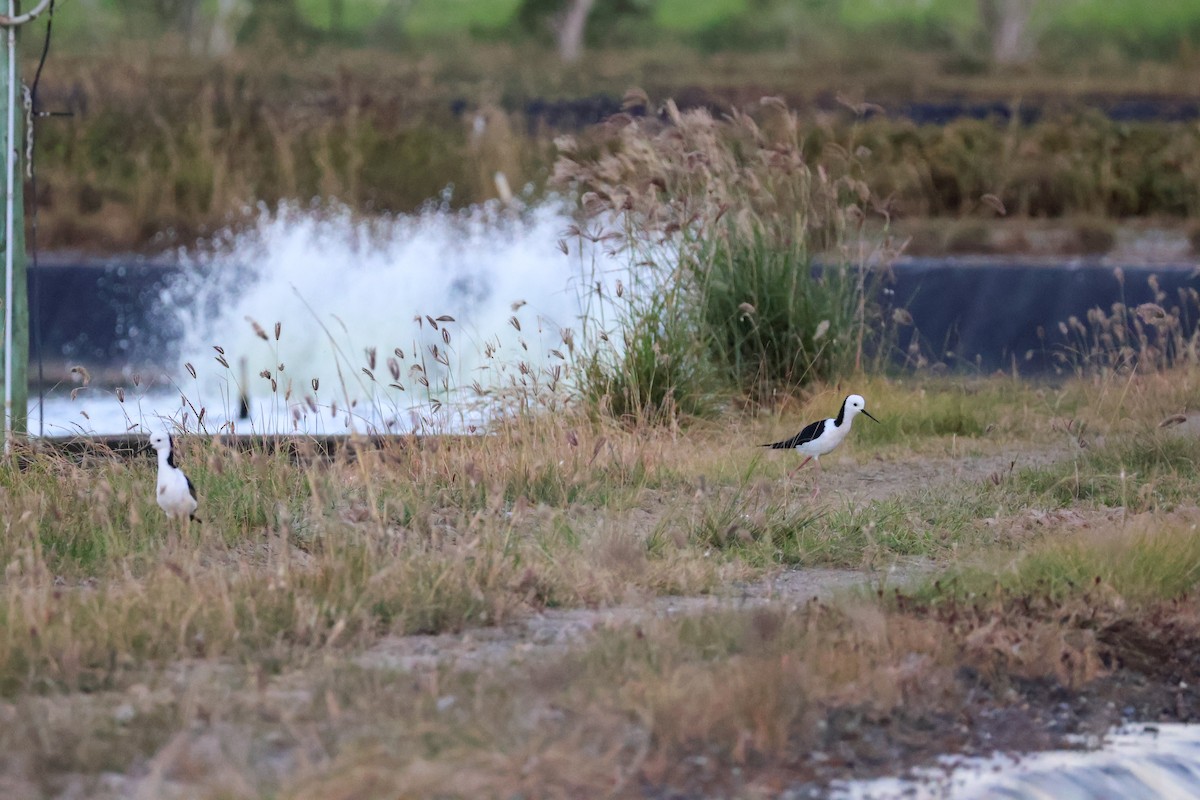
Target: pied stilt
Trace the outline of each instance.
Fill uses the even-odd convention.
[[[194,514],[198,506],[197,494],[191,481],[177,465],[175,461],[172,437],[163,431],[151,435],[150,444],[157,451],[158,465],[156,496],[158,504],[170,518],[183,518],[201,522]]]
[[[789,473],[789,478],[812,460],[820,471],[819,457],[829,453],[839,446],[848,434],[855,416],[861,413],[878,423],[879,421],[866,411],[864,398],[856,394],[851,394],[845,398],[837,417],[817,421],[808,425],[799,433],[788,439],[761,446],[776,449],[794,449],[807,456],[803,462]],[[819,485],[814,488],[814,496],[819,492]]]

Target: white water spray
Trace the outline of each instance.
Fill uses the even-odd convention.
[[[522,361],[538,376],[563,363],[562,329],[579,326],[581,263],[601,274],[624,262],[571,240],[567,256],[559,245],[571,221],[555,203],[517,212],[490,205],[459,212],[440,209],[413,215],[363,219],[344,211],[264,213],[252,230],[233,237],[220,257],[186,259],[184,276],[161,294],[162,307],[176,309],[184,335],[169,369],[179,391],[146,394],[138,407],[100,396],[89,402],[86,421],[79,418],[80,402],[71,403],[70,421],[89,432],[116,433],[159,416],[195,426],[199,410],[205,410],[205,429],[212,431],[236,418],[241,379],[238,360],[247,359],[251,424],[234,423],[239,431],[329,433],[352,429],[401,431],[430,426],[432,410],[477,386],[487,389],[508,382]],[[471,420],[458,406],[457,416],[439,422],[457,428]],[[118,413],[98,409],[107,399]]]

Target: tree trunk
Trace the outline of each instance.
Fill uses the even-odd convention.
[[[216,12],[210,32],[207,51],[212,56],[223,56],[232,51],[235,39],[235,33],[234,29],[236,22],[240,17],[238,13],[241,0],[218,0]]]
[[[1016,65],[1028,62],[1034,54],[1034,42],[1030,27],[1036,0],[981,0],[981,16],[991,42],[991,54],[993,63],[1004,66]]]
[[[561,60],[566,63],[574,63],[581,57],[587,20],[595,4],[595,0],[569,0],[568,5],[553,23],[556,40]]]

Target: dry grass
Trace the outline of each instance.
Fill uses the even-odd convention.
[[[693,593],[750,567],[705,557],[713,515],[739,515],[762,502],[763,524],[790,542],[804,513],[769,489],[730,504],[720,487],[744,485],[756,468],[778,476],[791,465],[782,461],[762,465],[742,437],[767,437],[762,423],[732,437],[724,426],[686,436],[655,428],[630,430],[563,413],[510,418],[484,437],[432,440],[363,451],[326,463],[258,450],[243,452],[209,441],[181,439],[181,455],[201,494],[205,523],[178,530],[163,520],[152,499],[152,464],[108,458],[78,463],[48,453],[30,453],[21,467],[5,470],[2,513],[9,533],[0,549],[0,563],[7,564],[0,670],[8,693],[50,687],[83,688],[122,684],[124,670],[184,657],[304,657],[334,644],[356,647],[382,634],[448,630],[503,621],[521,610],[552,605],[606,604],[637,594]]]
[[[1191,287],[1181,288],[1173,298],[1160,288],[1156,275],[1146,279],[1155,299],[1130,308],[1123,302],[1113,303],[1110,309],[1092,308],[1084,321],[1073,317],[1059,323],[1059,332],[1065,344],[1057,356],[1061,371],[1072,368],[1077,375],[1093,375],[1100,379],[1134,373],[1153,374],[1176,365],[1194,365],[1200,362],[1200,329],[1195,325],[1200,316],[1200,292]],[[1114,272],[1124,295],[1125,275],[1118,267]]]
[[[153,505],[151,465],[110,462],[85,468],[50,455],[34,455],[25,471],[8,473],[5,601],[0,608],[6,622],[0,662],[8,692],[40,687],[94,688],[123,683],[120,675],[145,663],[188,657],[304,657],[340,643],[353,646],[383,634],[445,630],[501,622],[522,608],[612,602],[632,592],[700,591],[718,581],[721,568],[675,548],[651,558],[636,536],[625,540],[614,521],[583,538],[567,512],[580,516],[594,509],[621,516],[644,485],[648,453],[625,446],[595,447],[571,459],[565,436],[552,443],[513,436],[502,452],[490,440],[361,452],[356,460],[304,466],[282,454],[240,453],[216,444],[185,444],[183,460],[197,480],[206,523],[179,529],[165,522]],[[67,502],[48,503],[51,493]]]
[[[819,777],[817,765],[796,755],[826,748],[844,725],[939,726],[972,689],[961,667],[970,666],[998,694],[1020,678],[1084,686],[1105,675],[1129,641],[1114,634],[1150,613],[1160,626],[1183,625],[1188,608],[1171,606],[1194,583],[1193,518],[1182,498],[1195,491],[1195,444],[1173,439],[1150,451],[1128,444],[1195,400],[1196,372],[1182,369],[1075,380],[1055,389],[991,380],[892,381],[867,377],[855,385],[883,425],[861,426],[827,464],[826,498],[813,504],[806,484],[781,480],[795,459],[765,458],[751,445],[831,412],[847,387],[821,387],[765,416],[734,414],[684,429],[624,426],[566,410],[505,416],[485,436],[415,440],[322,460],[182,438],[181,458],[202,493],[203,526],[169,527],[153,504],[151,462],[29,452],[20,467],[0,470],[0,562],[6,565],[0,601],[0,684],[9,793],[56,791],[76,779],[103,797],[97,775],[151,765],[142,790],[160,794],[177,788],[210,797],[408,794],[575,796],[595,790],[627,794],[640,784],[721,786],[736,766],[767,788],[781,775]],[[1001,592],[980,605],[980,579],[967,570],[900,603],[870,600],[658,621],[649,616],[565,657],[536,652],[525,667],[398,672],[354,666],[357,655],[396,635],[473,631],[548,609],[647,604],[654,595],[715,592],[789,564],[884,568],[917,560],[949,566],[972,564],[981,552],[1001,561]],[[1156,500],[1136,525],[1094,522],[1115,515],[1112,497],[1063,495],[1045,475],[1096,480],[1123,470],[1157,485]],[[953,477],[956,465],[997,459],[1052,438],[1082,456],[1069,466]],[[903,487],[918,460],[948,464],[944,485]],[[872,499],[857,478],[878,456],[896,478]],[[1080,519],[1103,530],[1070,535]]]
[[[963,596],[930,588],[931,601],[900,596],[881,602],[845,599],[837,605],[813,604],[789,611],[761,610],[647,624],[608,635],[563,662],[534,668],[522,679],[504,676],[503,703],[493,702],[497,685],[488,679],[438,684],[436,691],[456,699],[449,711],[423,713],[419,725],[438,741],[436,753],[397,765],[391,744],[355,748],[337,760],[331,774],[297,796],[309,797],[354,786],[400,792],[410,784],[457,794],[572,796],[583,790],[635,797],[638,785],[704,792],[738,791],[749,796],[767,795],[793,783],[819,779],[830,756],[863,759],[857,773],[871,772],[872,746],[859,743],[867,730],[891,730],[919,751],[920,731],[933,731],[933,754],[971,742],[970,728],[953,724],[967,705],[977,714],[983,699],[1018,708],[1029,688],[1044,684],[1066,692],[1092,685],[1122,666],[1137,669],[1150,681],[1166,677],[1177,682],[1182,658],[1156,661],[1168,645],[1187,650],[1198,642],[1196,602],[1185,594],[1195,581],[1146,582],[1145,536],[1162,537],[1155,551],[1195,571],[1194,514],[1185,524],[1153,517],[1098,532],[1106,546],[1086,556],[1097,579],[1049,588],[1040,574],[1046,564],[1085,542],[1049,546],[1017,568],[1023,588],[1003,576],[999,593]],[[462,716],[464,702],[478,709]],[[1147,533],[1166,522],[1166,533]],[[1125,565],[1136,554],[1139,568]]]
[[[1133,611],[1115,586],[1103,584],[1051,599],[1040,594],[1002,594],[982,600],[856,601],[653,622],[601,635],[596,643],[565,658],[479,673],[388,674],[329,663],[271,678],[249,671],[193,672],[189,681],[137,689],[118,697],[76,697],[51,718],[43,701],[29,700],[14,712],[9,742],[31,734],[35,719],[46,742],[34,763],[47,764],[55,755],[73,769],[94,768],[106,758],[70,735],[64,712],[115,732],[120,745],[109,764],[136,752],[155,752],[158,769],[140,784],[151,790],[190,786],[202,796],[255,796],[262,790],[288,797],[429,796],[504,796],[569,797],[594,793],[635,796],[645,787],[771,794],[791,783],[822,779],[829,757],[872,759],[862,737],[867,730],[888,730],[910,742],[904,752],[929,754],[972,743],[969,730],[954,724],[968,698],[974,714],[985,697],[1002,707],[1023,702],[1017,688],[1045,683],[1071,690],[1099,681],[1119,663],[1155,658],[1166,636],[1182,648],[1196,643],[1195,602],[1147,598]],[[282,775],[267,775],[260,759],[273,748],[288,770]],[[1132,624],[1141,624],[1140,639],[1128,635]],[[147,741],[152,730],[170,743]],[[1151,678],[1177,663],[1146,671]]]

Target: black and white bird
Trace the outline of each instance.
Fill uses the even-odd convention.
[[[156,494],[157,503],[170,518],[176,518],[200,521],[195,515],[198,503],[195,487],[187,476],[177,465],[175,460],[172,437],[164,432],[157,432],[150,437],[150,444],[157,451],[158,467]]]
[[[789,477],[806,465],[811,459],[820,470],[819,457],[829,453],[839,446],[849,433],[854,417],[861,413],[878,423],[879,421],[866,410],[864,397],[856,394],[851,394],[845,398],[836,418],[823,419],[809,424],[801,432],[788,439],[761,446],[775,449],[794,449],[807,456],[803,462],[789,473]]]

